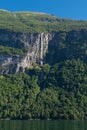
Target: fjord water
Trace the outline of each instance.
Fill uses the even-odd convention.
[[[0,121],[0,130],[86,130],[87,128],[87,121],[72,121],[66,120],[68,121],[62,120],[64,121],[60,120],[58,121],[46,120],[48,121],[44,120],[46,121],[38,120],[23,121],[13,121],[9,120],[11,121]]]

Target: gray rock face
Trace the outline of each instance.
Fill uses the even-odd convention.
[[[28,33],[12,32],[4,30],[0,30],[0,45],[11,47],[15,49],[17,48],[23,50],[27,50],[23,55],[15,54],[14,53],[10,54],[0,52],[0,73],[16,73],[22,71],[24,71],[26,67],[28,68],[36,64],[43,65],[44,61],[44,59],[47,63],[52,64],[56,63],[59,61],[66,59],[80,58],[83,60],[87,59],[87,49],[86,51],[87,45],[87,30],[85,29],[77,31],[73,30],[68,32],[63,31],[62,33],[61,31],[52,33],[36,33],[32,34]],[[75,47],[74,45],[75,43]]]
[[[20,71],[24,71],[26,67],[29,67],[35,64],[39,64],[43,65],[44,56],[46,53],[48,49],[48,45],[50,40],[52,39],[53,35],[49,33],[49,34],[42,33],[28,34],[18,33],[6,31],[4,32],[5,31],[0,31],[0,44],[6,46],[16,48],[22,49],[26,49],[29,51],[23,55],[12,54],[12,55],[4,53],[0,53],[0,73],[16,73]]]

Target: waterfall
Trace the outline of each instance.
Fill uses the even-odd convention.
[[[40,64],[43,65],[43,44],[44,46],[43,37],[43,33],[41,33],[41,37],[40,46],[41,44],[40,49]]]
[[[15,12],[14,14],[13,12],[13,16],[16,17],[17,17]]]

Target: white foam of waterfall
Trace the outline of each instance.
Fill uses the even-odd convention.
[[[43,33],[41,33],[41,39],[40,43],[41,41],[40,45],[41,43],[40,54],[40,64],[43,65],[43,47],[44,43],[43,38]]]

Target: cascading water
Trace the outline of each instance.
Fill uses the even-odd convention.
[[[40,46],[41,44],[40,49],[40,63],[42,67],[43,64],[43,43],[44,45],[43,37],[43,33],[41,33],[41,37]]]

